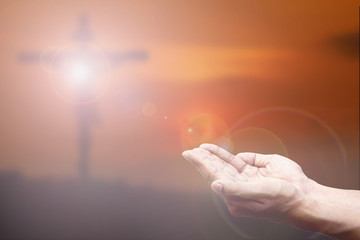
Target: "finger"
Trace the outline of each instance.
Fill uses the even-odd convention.
[[[203,149],[197,148],[183,152],[183,156],[193,164],[196,166],[196,167],[202,174],[210,183],[214,180],[215,180],[218,172],[218,167],[215,166],[215,162],[210,158],[214,158],[213,157],[210,153]]]
[[[199,167],[204,167],[204,163],[205,164],[210,161],[211,155],[210,153],[205,150],[197,148],[193,148],[195,149],[185,151],[182,153],[183,157],[195,165]]]
[[[258,167],[264,167],[269,163],[267,155],[255,153],[248,152],[244,152],[236,155],[236,157],[237,157],[242,160],[246,163],[253,166]]]
[[[230,196],[238,196],[240,193],[241,189],[239,188],[239,184],[235,183],[231,181],[227,181],[222,179],[223,180],[218,180],[213,182],[211,185],[211,189],[216,193],[219,195],[220,195],[225,198],[227,198]]]
[[[242,172],[246,166],[246,162],[243,161],[243,160],[236,156],[221,148],[216,145],[212,144],[203,144],[199,147],[206,150],[214,154],[226,162],[230,164],[234,167],[240,172]]]
[[[231,200],[255,200],[265,198],[274,198],[281,188],[281,184],[280,181],[272,180],[261,181],[245,182],[234,182],[226,180],[221,179],[213,182],[211,186],[212,190],[221,195],[225,198]]]
[[[188,151],[184,151],[182,154],[183,157],[196,167],[196,169],[200,172],[203,177],[207,178],[207,177],[202,169],[199,164],[198,161],[195,161],[192,151],[194,150],[186,150]]]

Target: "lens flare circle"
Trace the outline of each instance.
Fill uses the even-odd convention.
[[[259,111],[251,113],[244,117],[236,124],[231,128],[229,136],[226,137],[228,149],[235,153],[248,150],[256,152],[262,148],[256,145],[257,141],[262,137],[266,137],[269,140],[273,142],[269,149],[263,148],[265,153],[271,150],[282,155],[289,156],[298,162],[298,159],[302,158],[306,160],[300,163],[303,168],[307,165],[307,170],[315,169],[313,172],[314,176],[324,174],[329,175],[324,171],[324,167],[340,176],[337,181],[341,178],[341,172],[344,179],[346,179],[347,166],[346,151],[341,141],[333,129],[323,121],[314,115],[303,110],[286,107],[274,107],[257,110]],[[248,237],[252,235],[256,235],[255,232],[248,234],[237,223],[236,225],[226,209],[219,204],[218,199],[214,198],[215,203],[219,212],[228,225],[242,236]],[[319,159],[326,158],[330,151],[333,156],[335,163],[339,161],[341,165],[332,163],[331,159],[327,159],[325,163],[319,162]],[[313,239],[318,237],[320,233],[312,233],[307,236]],[[309,139],[315,139],[314,144],[308,143]],[[345,181],[345,186],[339,186],[346,188],[347,181]],[[319,145],[324,140],[324,146]],[[317,161],[308,161],[315,158]],[[260,145],[265,143],[260,140]],[[250,142],[245,142],[247,138]],[[328,165],[333,164],[332,168]]]
[[[288,157],[289,155],[287,148],[284,143],[280,138],[280,137],[273,132],[267,129],[259,127],[246,127],[238,130],[232,133],[231,134],[228,139],[231,144],[231,147],[229,147],[229,150],[234,153],[245,152],[255,152],[265,154],[279,154]]]
[[[275,119],[274,117],[271,119],[276,121],[273,125],[281,125],[280,121],[281,117],[277,116],[276,115],[285,114],[294,118],[301,121],[307,121],[315,125],[318,129],[322,129],[336,146],[339,154],[343,163],[344,171],[347,171],[347,156],[345,148],[340,139],[332,128],[322,120],[314,115],[310,113],[303,110],[294,108],[286,107],[272,107],[270,108],[265,108],[254,112],[247,115],[243,118],[235,125],[231,129],[231,134],[244,127],[249,125],[254,127],[258,127],[262,124],[258,120],[266,119],[264,120],[267,121],[266,117],[272,114],[276,116]],[[286,122],[286,126],[281,126],[300,134],[306,134],[306,128],[303,127],[302,129],[298,128],[291,122]],[[270,128],[271,128],[271,124],[267,124],[267,126],[263,128],[273,132],[275,134]],[[287,141],[281,138],[285,145]],[[302,138],[301,141],[306,141],[306,139]],[[307,127],[310,129],[310,126],[304,126]],[[314,137],[310,135],[309,137]],[[278,136],[280,134],[276,134]]]
[[[95,101],[101,97],[105,92],[110,84],[111,79],[110,74],[110,65],[108,60],[102,50],[91,44],[77,43],[73,43],[59,49],[52,59],[50,69],[50,84],[54,92],[62,99],[73,104],[87,104]]]
[[[257,127],[245,127],[237,130],[233,130],[228,137],[224,138],[223,139],[221,146],[222,147],[233,153],[246,152],[257,152],[266,154],[269,153],[273,153],[280,154],[284,156],[288,156],[288,151],[285,145],[281,139],[276,134],[269,130],[263,128]],[[240,236],[245,239],[254,239],[256,234],[257,233],[249,233],[252,231],[251,228],[247,229],[241,222],[243,219],[239,220],[234,217],[230,214],[222,200],[217,197],[213,193],[213,200],[218,212],[222,218],[227,224],[235,232]]]
[[[182,125],[181,132],[181,141],[182,149],[185,150],[197,147],[203,143],[208,143],[221,144],[223,138],[229,134],[229,128],[223,119],[213,114],[207,113],[198,113],[185,118]]]

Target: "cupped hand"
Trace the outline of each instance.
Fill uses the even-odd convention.
[[[310,188],[309,180],[303,172],[300,166],[291,160],[279,155],[268,155],[253,153],[241,153],[234,155],[215,145],[211,144],[203,144],[199,147],[192,150],[184,151],[183,156],[189,161],[194,164],[211,185],[212,190],[216,192],[225,202],[231,214],[235,216],[246,216],[262,218],[269,218],[287,222],[293,211],[300,205]]]

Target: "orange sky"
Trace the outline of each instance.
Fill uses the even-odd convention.
[[[96,103],[101,123],[93,128],[93,136],[91,171],[93,178],[111,180],[120,179],[140,186],[182,189],[188,190],[188,186],[203,188],[204,182],[180,155],[190,142],[215,141],[237,126],[231,145],[241,145],[239,150],[264,151],[286,153],[306,167],[313,178],[332,185],[358,187],[359,90],[358,71],[358,1],[164,1],[107,1],[89,3],[85,1],[1,1],[0,6],[0,92],[2,100],[0,104],[0,170],[17,171],[29,177],[52,177],[61,179],[75,177],[78,152],[75,107],[59,98],[50,87],[48,74],[39,63],[20,64],[16,56],[25,51],[43,51],[50,48],[67,46],[77,26],[78,16],[87,13],[94,38],[93,44],[105,51],[123,51],[144,48],[149,54],[148,62],[128,63],[112,70],[112,84],[103,96]],[[235,125],[247,115],[265,108],[272,108],[282,106],[274,112],[264,112],[240,126]],[[340,160],[342,144],[346,153],[346,160]],[[339,167],[341,182],[333,180]],[[185,132],[192,126],[196,132]],[[251,145],[246,139],[255,139]]]

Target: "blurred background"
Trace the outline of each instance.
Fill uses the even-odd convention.
[[[322,184],[342,188],[359,189],[359,1],[288,1],[284,0],[168,1],[109,1],[3,1],[0,6],[0,239],[330,239],[319,234],[306,232],[281,224],[257,220],[232,218],[222,203],[212,194],[208,185],[191,165],[181,157],[181,152],[205,142],[216,143],[234,153],[245,151],[282,154],[299,163],[307,175]]]

